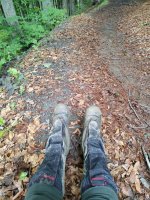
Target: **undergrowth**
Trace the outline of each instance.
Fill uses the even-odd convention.
[[[67,16],[65,10],[62,10],[54,8],[50,8],[45,11],[35,12],[33,12],[29,13],[25,18],[19,17],[18,18],[19,22],[19,26],[9,26],[6,22],[5,18],[4,17],[0,17],[0,75],[4,74],[3,73],[4,65],[8,62],[14,58],[24,50],[25,50],[31,46],[37,44],[39,40],[55,27],[57,25],[63,21]]]

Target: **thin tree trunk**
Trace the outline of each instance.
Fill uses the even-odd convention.
[[[23,19],[24,19],[24,15],[23,15],[21,7],[19,6],[20,15],[22,18]]]
[[[40,9],[42,12],[42,2],[39,0],[38,2],[39,2]]]
[[[44,0],[43,2],[42,0],[42,5],[44,10],[48,9],[49,7],[53,7],[53,0]]]
[[[16,13],[13,2],[12,0],[1,0],[1,2],[4,14],[6,18],[8,24],[11,25],[17,25],[19,24],[18,21]]]
[[[72,15],[74,13],[75,9],[74,0],[69,0],[68,4],[69,2],[69,15]]]
[[[67,11],[67,0],[63,0],[63,9],[66,9]]]

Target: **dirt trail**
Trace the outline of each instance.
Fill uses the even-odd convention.
[[[8,97],[6,93],[3,97],[9,99],[3,103],[2,114],[8,121],[16,117],[19,119],[20,123],[15,126],[15,134],[12,138],[9,134],[7,140],[2,140],[2,153],[8,152],[1,158],[3,165],[12,166],[13,171],[8,171],[8,167],[3,169],[2,189],[11,188],[18,182],[18,175],[20,171],[27,171],[30,177],[44,157],[44,148],[45,142],[48,136],[54,106],[59,102],[66,103],[70,108],[72,112],[70,127],[69,126],[72,140],[71,150],[67,161],[66,178],[66,194],[65,199],[79,200],[80,186],[83,170],[83,163],[82,152],[80,148],[82,132],[83,128],[82,124],[85,110],[89,105],[96,104],[101,108],[103,115],[103,121],[102,132],[108,156],[109,167],[114,178],[120,188],[119,199],[133,199],[148,200],[150,197],[148,191],[141,183],[138,174],[148,179],[147,169],[141,154],[140,145],[149,143],[144,135],[148,130],[147,128],[134,131],[130,126],[141,126],[141,122],[136,118],[132,110],[129,106],[127,89],[139,88],[137,82],[139,78],[140,71],[135,70],[135,65],[140,64],[130,49],[126,47],[126,33],[120,30],[120,24],[125,16],[134,10],[137,6],[134,1],[122,1],[117,0],[111,2],[108,6],[102,9],[96,9],[87,14],[83,14],[73,17],[55,30],[53,35],[42,41],[41,47],[36,50],[31,50],[19,64],[22,68],[24,74],[27,79],[26,92],[22,97],[16,94]],[[9,102],[16,102],[17,106],[16,110],[11,111],[6,104]],[[24,190],[18,198],[22,199],[26,188],[27,180],[20,184]],[[14,195],[18,190],[11,192],[6,190],[4,199],[10,195]],[[138,109],[139,113],[143,114],[139,108],[138,103],[134,101],[134,108]],[[149,99],[141,98],[141,99],[146,106]],[[135,93],[133,98],[137,98]]]

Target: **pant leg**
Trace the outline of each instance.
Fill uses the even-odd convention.
[[[25,200],[62,200],[63,198],[63,196],[61,192],[53,186],[48,186],[50,185],[42,183],[38,183],[33,185],[28,189],[28,191],[26,195]]]
[[[62,178],[63,180],[62,173],[63,167],[62,152],[63,148],[62,137],[60,130],[55,130],[54,128],[53,133],[55,133],[51,135],[49,141],[48,140],[49,146],[46,152],[45,157],[42,163],[39,167],[37,171],[33,176],[30,181],[27,193],[25,199],[26,200],[42,200],[61,200],[63,197]]]
[[[116,200],[118,199],[117,194],[118,189],[111,175],[107,166],[106,156],[105,155],[103,143],[101,139],[102,138],[96,138],[92,137],[87,139],[87,157],[85,158],[84,167],[84,176],[81,185],[82,200],[102,200],[100,199],[107,200]]]

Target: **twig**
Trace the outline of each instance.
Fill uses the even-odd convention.
[[[142,122],[135,109],[133,107],[129,97],[132,96],[130,94],[130,90],[129,88],[128,97],[128,102],[130,107],[133,111],[138,120],[143,124],[141,125],[145,125],[143,123],[144,122],[146,125],[147,123],[147,127],[146,128],[150,126],[150,124],[144,120],[144,121]]]
[[[139,178],[141,182],[144,186],[145,188],[150,189],[150,185],[149,181],[144,178],[143,176],[139,175]]]
[[[148,125],[144,126],[140,126],[136,127],[129,124],[128,124],[131,128],[136,129],[144,129],[148,127]]]
[[[147,113],[149,114],[150,112],[150,107],[140,104],[142,110]]]
[[[133,107],[129,98],[131,95],[130,94],[130,90],[129,88],[128,97],[128,102],[130,107],[133,111],[135,115],[138,119],[140,122],[141,120],[138,115],[134,108]]]
[[[150,107],[142,104],[140,104],[140,105],[148,110],[150,110]]]
[[[150,162],[148,156],[148,155],[145,150],[143,146],[141,146],[144,157],[147,164],[149,171],[150,169]]]
[[[23,191],[23,189],[19,189],[21,190],[12,198],[14,200],[18,198],[22,193]]]

